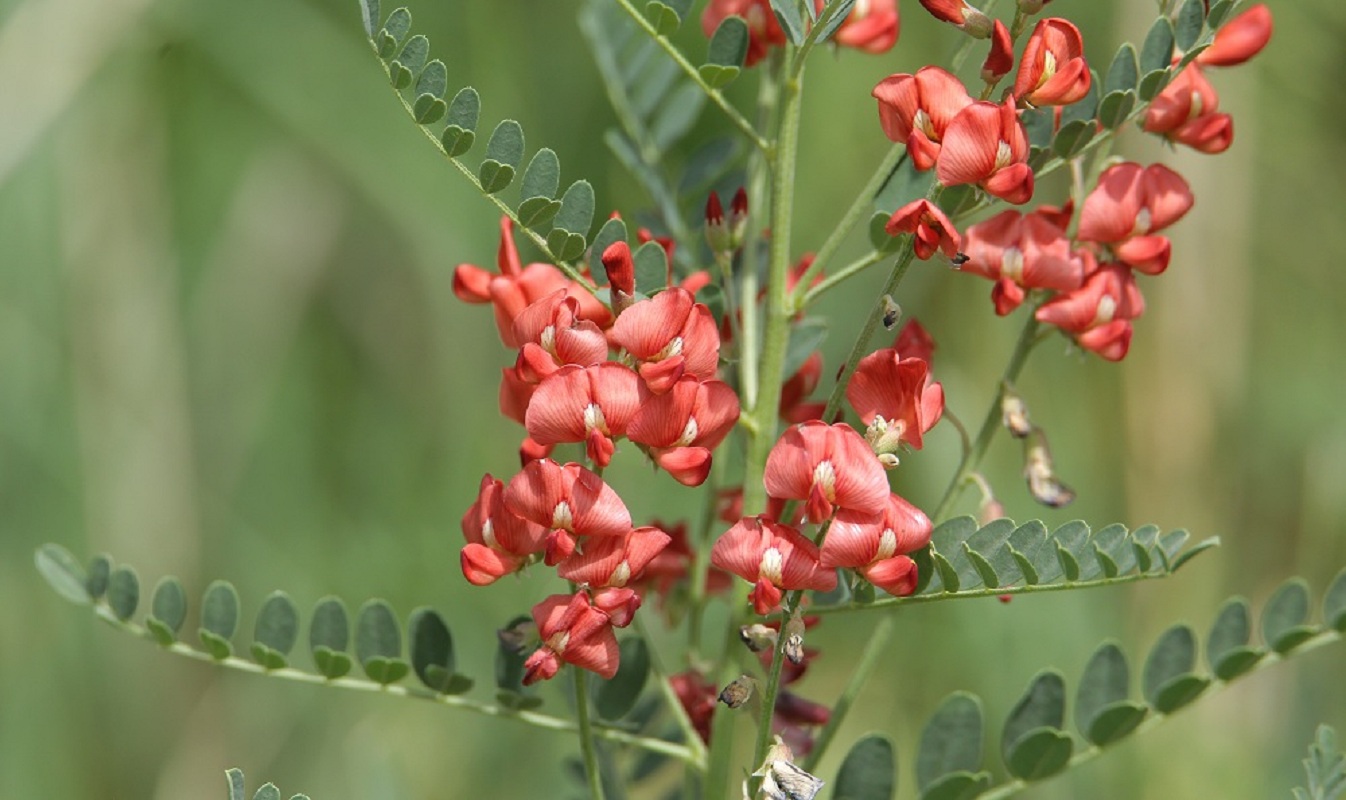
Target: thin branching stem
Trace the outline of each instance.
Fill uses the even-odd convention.
[[[233,656],[221,660],[181,642],[161,647],[168,652],[231,669],[304,683],[425,700],[487,716],[514,720],[543,729],[574,732],[581,730],[578,722],[531,711],[511,709],[456,695],[445,695],[417,687],[383,684],[372,681],[344,677],[335,679],[289,667],[269,670],[257,663]],[[590,726],[590,736],[667,755],[697,767],[701,764],[691,749],[680,744],[642,736],[617,728],[596,724]],[[152,641],[153,637],[146,628],[138,624],[118,619],[107,605],[93,605],[95,615],[119,630]]]
[[[756,148],[764,152],[770,150],[770,143],[758,133],[751,123],[730,103],[718,89],[712,87],[704,80],[695,66],[690,63],[677,47],[657,30],[629,0],[617,0],[618,4],[628,13],[638,27],[654,40],[688,77],[726,116],[734,126],[740,130]]]
[[[803,298],[796,303],[797,307],[802,309],[808,306],[824,293],[843,282],[885,259],[887,254],[877,251],[872,251],[846,265],[811,288],[807,287],[806,279],[801,279],[797,287],[806,287]]]
[[[584,769],[592,800],[606,800],[591,721],[587,687],[588,675],[575,667],[571,667],[571,676],[573,683],[579,737]]]

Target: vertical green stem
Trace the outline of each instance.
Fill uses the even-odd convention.
[[[751,767],[755,770],[763,763],[772,740],[771,729],[776,701],[779,691],[787,636],[785,632],[786,622],[793,614],[802,596],[803,591],[793,591],[785,599],[783,613],[766,686],[761,695],[762,704]],[[750,796],[755,797],[761,780],[754,778],[751,788]]]
[[[977,470],[1001,424],[1001,404],[1007,384],[1013,384],[1017,379],[1037,339],[1039,324],[1035,316],[1038,302],[1027,304],[1027,318],[987,411],[981,427],[971,447],[965,451],[958,467],[932,517],[937,523],[943,521],[952,509],[961,488],[966,482],[970,474]]]
[[[765,489],[762,482],[767,454],[774,442],[775,422],[779,405],[791,313],[787,281],[789,267],[796,165],[802,92],[802,69],[797,69],[784,81],[776,142],[772,162],[769,245],[766,314],[760,358],[755,362],[758,366],[758,385],[751,412],[755,427],[749,439],[744,476],[744,513],[756,513],[765,508]]]
[[[887,646],[894,630],[894,616],[887,613],[870,633],[863,652],[845,688],[833,707],[828,721],[819,733],[812,751],[801,765],[806,771],[812,772],[822,758],[858,694]]]
[[[587,676],[577,668],[572,667],[572,674],[581,748],[586,778],[590,791],[590,795],[593,800],[605,800],[605,797],[589,713],[589,702],[587,694]]]

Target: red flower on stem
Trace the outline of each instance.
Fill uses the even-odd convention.
[[[969,257],[958,269],[996,281],[992,296],[997,314],[1006,315],[1018,307],[1025,297],[1025,290],[1041,288],[1068,291],[1079,287],[1084,280],[1084,264],[1073,252],[1066,231],[1071,211],[1069,204],[1065,209],[1043,206],[1028,214],[1009,210],[969,227],[966,232],[965,254]]]
[[[635,303],[622,313],[609,332],[610,341],[625,350],[637,364],[637,369],[652,393],[659,394],[667,391],[685,374],[703,380],[714,379],[718,367],[719,337],[714,318],[706,306],[695,302],[691,293],[681,288],[672,288],[657,294],[653,298]]]
[[[1037,310],[1036,317],[1040,322],[1055,325],[1071,335],[1082,348],[1095,352],[1107,360],[1118,361],[1126,356],[1132,336],[1132,320],[1144,312],[1144,301],[1135,282],[1132,270],[1127,265],[1114,263],[1100,266],[1089,274],[1081,288],[1050,300]],[[1092,256],[1086,256],[1087,261],[1092,267]]]
[[[952,24],[975,38],[986,38],[992,34],[992,20],[986,14],[962,0],[920,0],[920,4],[937,19]]]
[[[857,0],[852,10],[833,36],[833,41],[840,45],[873,54],[883,53],[891,49],[897,41],[900,33],[900,20],[896,0]],[[814,0],[820,12],[825,5],[825,0]]]
[[[1218,111],[1218,94],[1206,78],[1199,64],[1193,63],[1187,65],[1155,98],[1146,112],[1143,129],[1207,154],[1217,154],[1227,150],[1232,143],[1234,133],[1232,116]]]
[[[740,408],[738,397],[729,385],[717,380],[703,381],[686,376],[665,393],[647,398],[636,413],[626,434],[634,442],[648,446],[650,455],[658,465],[684,485],[696,486],[704,482],[710,470],[713,450],[722,442],[739,418]]]
[[[861,359],[846,390],[846,397],[861,419],[869,428],[866,437],[871,448],[882,456],[896,453],[902,442],[918,450],[923,446],[923,434],[935,425],[943,415],[944,395],[941,384],[929,381],[929,363],[917,357],[904,357],[898,349],[886,348],[874,352]]]
[[[540,383],[529,402],[524,422],[531,438],[540,445],[552,445],[565,442],[584,442],[588,459],[600,468],[608,465],[615,450],[615,439],[624,435],[641,402],[641,382],[632,370],[616,362],[605,362],[590,367],[564,366]]]
[[[513,325],[514,338],[522,344],[516,364],[517,374],[534,382],[540,381],[564,365],[592,366],[605,361],[608,352],[606,336],[592,321],[580,318],[580,306],[578,300],[559,289],[528,306],[515,319]]]
[[[1014,204],[1022,204],[1031,199],[1033,191],[1033,172],[1026,162],[1028,151],[1027,134],[1018,118],[1012,96],[1000,105],[984,101],[975,102],[958,113],[947,127],[936,166],[937,176],[942,185],[951,186],[973,183],[993,195]]]
[[[820,566],[818,547],[793,528],[759,516],[742,519],[719,537],[712,549],[711,561],[713,565],[755,583],[749,597],[757,614],[766,615],[780,603],[784,591],[805,589],[829,592],[836,587],[836,573]]]
[[[1216,33],[1211,45],[1196,57],[1195,63],[1205,66],[1231,66],[1243,63],[1257,54],[1266,46],[1273,32],[1272,14],[1265,4],[1257,3],[1224,24]]]
[[[528,564],[532,556],[544,550],[547,530],[539,524],[515,515],[503,502],[504,487],[502,482],[488,474],[482,478],[477,499],[462,517],[461,528],[467,543],[461,553],[460,562],[465,578],[474,585],[488,585],[504,575],[518,571]]]
[[[936,66],[926,66],[913,74],[893,74],[876,85],[872,92],[877,101],[880,122],[886,136],[892,141],[905,144],[910,158],[918,170],[927,170],[935,165],[948,125],[959,112],[973,102],[963,85],[954,75]]]
[[[917,257],[923,260],[929,259],[937,250],[942,251],[948,259],[955,257],[961,248],[961,237],[951,221],[936,205],[923,198],[911,202],[894,212],[885,226],[886,231],[891,237],[902,233],[912,233],[914,237],[914,250]]]
[[[981,79],[990,86],[995,84],[1011,71],[1014,62],[1013,43],[1008,28],[998,18],[994,23],[991,39],[991,48],[981,68]]]
[[[545,563],[552,567],[575,552],[577,536],[601,537],[625,535],[632,527],[629,511],[615,491],[596,474],[575,463],[559,464],[549,459],[541,459],[530,463],[511,479],[505,492],[505,503],[515,513],[546,528]]]
[[[886,474],[870,446],[854,429],[843,423],[831,425],[816,420],[788,428],[768,454],[764,478],[766,489],[772,497],[805,501],[806,518],[811,522],[820,522],[830,517],[840,507],[875,513],[882,509],[889,492]]]
[[[1168,267],[1171,247],[1168,238],[1157,234],[1183,217],[1195,202],[1185,179],[1160,163],[1143,168],[1132,161],[1111,166],[1100,175],[1097,187],[1086,197],[1082,207],[1077,235],[1080,240],[1108,245],[1119,260],[1144,273],[1154,275],[1162,273]]]
[[[1021,58],[1012,96],[1036,106],[1049,105],[1068,105],[1081,99],[1089,92],[1091,75],[1083,54],[1082,38],[1078,28],[1067,20],[1053,17],[1039,20],[1030,35]]]
[[[853,568],[874,585],[895,596],[910,595],[915,589],[918,576],[915,562],[905,554],[924,548],[929,542],[933,524],[924,512],[896,494],[891,494],[887,506],[881,514],[875,515],[846,511],[837,514],[823,541],[820,558],[822,566]]]
[[[619,665],[619,647],[608,615],[592,605],[587,593],[579,592],[573,595],[552,595],[533,607],[532,614],[542,640],[542,646],[525,660],[523,684],[527,685],[554,677],[564,662],[596,673],[606,679],[613,678]]]
[[[772,47],[783,46],[787,40],[784,32],[771,9],[769,0],[710,0],[701,17],[702,30],[707,37],[711,37],[726,17],[733,15],[740,16],[746,21],[749,33],[749,42],[744,67],[752,67],[766,55]]]

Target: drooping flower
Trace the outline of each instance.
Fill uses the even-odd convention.
[[[857,0],[852,10],[833,36],[833,41],[840,45],[873,54],[883,53],[891,49],[897,41],[900,33],[900,20],[896,0]],[[815,0],[815,4],[820,11],[825,4],[825,0]]]
[[[967,228],[964,249],[967,259],[958,269],[976,274],[997,282],[992,295],[997,315],[1007,315],[1024,300],[1026,290],[1037,289],[1071,290],[1079,287],[1084,277],[1084,263],[1073,253],[1065,229],[1071,213],[1069,206],[1065,209],[1043,206],[1027,214],[1014,210],[1008,210]]]
[[[590,367],[564,366],[541,382],[529,401],[524,423],[531,438],[540,444],[547,445],[568,442],[585,442],[586,456],[599,467],[607,467],[615,450],[615,439],[623,437],[641,402],[640,380],[632,370],[615,362],[604,362]]]
[[[618,668],[620,655],[611,620],[607,614],[592,605],[588,595],[582,591],[572,595],[552,595],[533,607],[532,614],[543,645],[525,661],[523,683],[527,685],[554,677],[564,662],[596,673],[607,679],[613,678]]]
[[[641,405],[631,422],[626,435],[633,441],[648,446],[650,455],[658,465],[684,485],[696,486],[704,482],[710,470],[713,450],[722,442],[739,418],[740,408],[738,397],[729,385],[717,380],[704,381],[685,376],[666,393],[649,397]]]
[[[905,144],[910,158],[918,170],[927,170],[935,165],[948,125],[959,112],[973,102],[963,85],[954,75],[936,66],[926,66],[913,74],[893,74],[876,85],[872,92],[877,101],[880,122],[886,136],[892,141]]]
[[[1207,154],[1217,154],[1227,150],[1232,143],[1234,133],[1232,116],[1218,111],[1218,94],[1206,78],[1199,64],[1191,62],[1154,98],[1146,112],[1143,129]]]
[[[972,103],[957,114],[946,129],[936,166],[937,178],[945,187],[973,183],[991,194],[1014,204],[1026,203],[1032,197],[1034,180],[1032,170],[1026,162],[1028,154],[1028,139],[1015,108],[1014,100],[1011,96],[1002,104],[980,101]]]
[[[581,319],[579,302],[563,290],[559,289],[528,306],[513,320],[514,339],[522,344],[516,364],[520,376],[537,383],[564,365],[592,366],[605,361],[608,352],[606,338],[596,324],[589,320]]]
[[[986,38],[992,34],[992,20],[987,15],[964,0],[920,0],[921,5],[937,19],[951,24],[975,38]]]
[[[1081,99],[1088,93],[1091,83],[1091,75],[1083,54],[1082,38],[1078,28],[1067,20],[1053,17],[1039,20],[1030,35],[1021,58],[1013,90],[1014,96],[1035,106],[1050,105],[1068,105]]]
[[[757,613],[765,616],[780,603],[784,590],[803,590],[830,591],[836,587],[836,573],[820,566],[818,547],[793,528],[758,516],[742,519],[719,537],[712,549],[711,564],[754,583],[754,588],[749,596]]]
[[[461,528],[467,543],[461,553],[461,568],[467,580],[474,585],[488,585],[503,576],[517,571],[529,563],[532,556],[544,550],[547,531],[541,525],[514,514],[503,502],[504,484],[487,473],[482,479],[477,499],[462,517]]]
[[[629,512],[617,493],[594,473],[575,463],[559,464],[549,459],[541,459],[530,463],[511,479],[505,493],[505,504],[515,513],[546,528],[545,564],[553,566],[574,553],[577,536],[599,537],[624,535],[633,528]]]
[[[1013,43],[1008,28],[998,18],[994,23],[991,39],[991,48],[981,68],[981,79],[988,84],[995,84],[1011,71],[1014,62]]]
[[[907,554],[920,549],[929,543],[933,525],[924,512],[896,494],[891,494],[887,506],[881,514],[871,515],[848,511],[839,512],[829,528],[821,550],[820,560],[824,566],[853,568],[874,585],[895,596],[904,596],[914,592],[918,578],[916,564]]]
[[[885,348],[869,354],[861,359],[846,390],[846,397],[861,419],[869,428],[866,437],[871,448],[881,456],[895,454],[903,442],[918,450],[923,446],[923,435],[940,420],[945,405],[942,385],[929,381],[929,364],[917,357],[904,357],[897,349]]]
[[[1132,335],[1132,320],[1144,313],[1144,301],[1135,282],[1132,270],[1126,264],[1112,263],[1102,265],[1090,272],[1081,288],[1049,300],[1036,311],[1036,318],[1041,322],[1054,325],[1069,333],[1082,348],[1095,352],[1107,360],[1118,361],[1126,356]],[[1086,265],[1092,268],[1092,256],[1086,255]]]
[[[714,318],[706,305],[695,302],[691,293],[681,288],[675,287],[659,293],[650,299],[635,303],[622,313],[610,331],[610,341],[625,350],[636,363],[641,377],[652,392],[660,394],[669,390],[684,374],[703,380],[714,379],[718,367],[719,337]]]
[[[1259,53],[1267,44],[1273,32],[1272,13],[1264,3],[1257,3],[1228,21],[1217,31],[1211,45],[1196,57],[1195,63],[1205,66],[1225,67],[1243,63]]]
[[[655,526],[645,526],[632,530],[624,536],[604,537],[586,545],[583,552],[577,552],[557,565],[557,573],[563,579],[595,589],[611,587],[622,588],[639,578],[645,567],[671,542],[671,536]]]
[[[916,256],[923,260],[929,259],[938,249],[950,258],[955,257],[961,248],[961,237],[951,221],[938,206],[923,198],[913,201],[894,212],[885,226],[885,230],[891,237],[903,233],[912,233],[914,237],[913,245]]]
[[[611,321],[610,312],[594,296],[569,279],[555,266],[544,263],[522,264],[513,238],[513,224],[508,217],[501,217],[501,238],[497,257],[498,275],[473,265],[461,264],[456,267],[453,280],[453,291],[460,300],[473,304],[492,303],[500,337],[507,347],[516,348],[522,344],[514,336],[513,321],[529,305],[559,289],[564,289],[580,303],[579,317],[592,320],[602,328]]]
[[[836,509],[847,508],[873,513],[882,509],[889,492],[885,472],[869,445],[854,429],[843,423],[832,425],[814,420],[787,429],[769,453],[764,478],[767,491],[773,498],[804,500],[806,516],[810,522],[820,522],[830,517]]]
[[[1119,260],[1144,273],[1153,275],[1161,273],[1168,267],[1171,247],[1168,237],[1156,234],[1180,219],[1192,207],[1194,200],[1186,181],[1174,171],[1160,164],[1154,164],[1144,168],[1132,161],[1108,167],[1100,176],[1097,187],[1087,196],[1082,206],[1077,236],[1080,240],[1108,245]]]

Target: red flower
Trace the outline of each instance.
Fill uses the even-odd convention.
[[[619,649],[609,616],[592,605],[588,596],[583,591],[572,595],[552,595],[533,607],[532,615],[544,644],[525,661],[525,675],[522,682],[526,685],[553,677],[564,662],[594,672],[607,679],[614,677],[619,664]]]
[[[969,257],[959,269],[996,281],[993,297],[997,314],[1007,315],[1023,301],[1024,290],[1041,288],[1068,291],[1079,287],[1084,279],[1083,263],[1073,254],[1065,230],[1071,210],[1044,206],[1028,214],[1009,210],[969,227],[966,232],[965,254]]]
[[[706,305],[695,303],[691,293],[681,288],[672,288],[657,294],[653,298],[635,303],[620,316],[610,331],[611,341],[628,352],[638,364],[638,371],[651,391],[658,395],[667,391],[685,374],[703,380],[714,379],[718,365],[719,338],[714,319]]]
[[[1155,234],[1176,222],[1192,207],[1194,200],[1187,183],[1175,172],[1159,163],[1143,168],[1133,161],[1108,167],[1099,178],[1098,185],[1083,202],[1077,235],[1080,240],[1110,245],[1119,260],[1140,271],[1152,275],[1161,273],[1169,266],[1170,244],[1167,237]]]
[[[904,358],[917,358],[931,365],[936,346],[933,338],[925,328],[913,317],[900,329],[892,347]]]
[[[711,465],[711,453],[722,442],[738,419],[740,412],[739,398],[729,385],[717,380],[701,381],[688,376],[676,383],[668,393],[647,398],[636,413],[627,434],[632,441],[649,446],[649,453],[656,463],[684,485],[696,486],[705,481]]]
[[[528,306],[513,320],[514,339],[522,344],[516,364],[518,375],[537,383],[564,365],[592,366],[605,361],[608,350],[605,334],[591,320],[580,319],[580,304],[564,290],[559,289]]]
[[[529,463],[512,478],[505,492],[505,503],[515,513],[548,529],[546,540],[546,565],[553,566],[575,552],[575,536],[622,536],[632,529],[630,513],[616,492],[594,473],[575,463],[560,465],[548,458]]]
[[[712,719],[716,709],[719,689],[715,684],[709,682],[700,672],[688,671],[668,677],[669,683],[697,733],[704,742],[709,744],[711,735]]]
[[[1082,348],[1095,352],[1107,360],[1118,361],[1126,356],[1132,335],[1131,321],[1144,312],[1144,301],[1135,283],[1132,271],[1125,264],[1103,264],[1088,275],[1081,288],[1048,301],[1036,311],[1038,321],[1054,325],[1071,334]]]
[[[675,587],[687,581],[691,567],[695,562],[695,554],[688,540],[685,523],[670,525],[655,520],[652,525],[666,533],[670,538],[669,544],[661,550],[630,583],[633,588],[650,589],[660,596],[661,602],[667,601]],[[727,590],[733,581],[730,575],[714,567],[708,567],[706,577],[706,593],[713,594]]]
[[[1233,121],[1230,115],[1218,112],[1218,96],[1197,63],[1192,63],[1183,69],[1155,98],[1147,110],[1143,127],[1147,132],[1159,134],[1172,141],[1181,143],[1207,154],[1217,154],[1227,149],[1233,142]]]
[[[924,547],[929,543],[933,525],[925,513],[896,494],[891,494],[887,506],[881,514],[874,515],[845,511],[839,513],[828,530],[820,555],[822,566],[854,568],[874,585],[895,596],[906,596],[915,590],[918,576],[915,562],[906,555]]]
[[[991,48],[981,68],[981,79],[988,84],[995,84],[1005,76],[1012,69],[1014,61],[1013,44],[1008,28],[998,18],[994,23],[991,39]]]
[[[926,199],[922,198],[911,202],[894,212],[884,228],[891,237],[905,232],[914,234],[914,255],[923,260],[929,259],[938,249],[952,259],[961,249],[961,237],[951,221],[938,207]]]
[[[1060,18],[1045,18],[1036,24],[1028,40],[1021,58],[1013,90],[1014,97],[1036,106],[1047,105],[1068,105],[1082,99],[1089,91],[1091,80],[1089,68],[1083,56],[1082,37],[1077,27],[1068,21]]]
[[[857,0],[851,12],[834,35],[833,40],[841,45],[874,54],[886,52],[896,44],[900,30],[900,20],[896,0]],[[820,11],[825,4],[825,0],[814,0]]]
[[[866,437],[873,451],[881,455],[895,453],[903,441],[918,451],[923,445],[923,434],[938,422],[943,413],[944,397],[942,386],[929,380],[929,364],[917,357],[903,357],[897,349],[888,348],[873,352],[861,359],[846,391],[847,399],[869,429]]]
[[[488,585],[504,575],[515,572],[527,565],[532,555],[544,551],[547,531],[542,526],[514,514],[503,502],[503,483],[487,473],[481,481],[478,498],[462,517],[461,528],[467,544],[462,551],[460,561],[462,570],[467,580],[474,585]]]
[[[817,523],[830,517],[838,507],[875,513],[881,510],[889,492],[886,475],[876,456],[864,439],[849,426],[841,423],[830,426],[820,421],[811,421],[787,429],[768,455],[764,478],[767,493],[776,498],[804,500],[807,520]]]
[[[761,60],[773,46],[783,46],[786,42],[786,35],[772,12],[769,0],[710,0],[701,17],[702,28],[705,35],[710,38],[726,16],[737,15],[746,20],[750,38],[745,61],[745,67],[751,67]]]
[[[927,65],[914,74],[892,74],[876,85],[872,92],[878,103],[879,119],[886,136],[892,141],[906,144],[908,155],[918,170],[926,170],[935,165],[948,125],[959,112],[973,102],[963,85],[954,75],[938,67]]]
[[[632,370],[616,362],[605,362],[590,367],[564,366],[541,382],[528,404],[525,425],[531,438],[539,444],[548,445],[566,442],[585,442],[586,456],[599,467],[606,467],[615,451],[615,439],[625,435],[627,427],[641,403],[640,381]]]
[[[755,583],[749,596],[757,613],[766,615],[779,604],[785,590],[802,590],[830,591],[836,587],[836,573],[819,565],[819,548],[793,528],[759,517],[742,519],[719,537],[712,549],[711,564]]]
[[[1194,62],[1206,66],[1231,66],[1245,62],[1262,50],[1268,42],[1273,32],[1272,14],[1265,4],[1257,3],[1227,22],[1216,33],[1211,46],[1197,56]]]
[[[579,302],[581,318],[592,320],[601,327],[609,323],[612,318],[606,307],[591,294],[569,279],[553,265],[538,262],[522,267],[513,236],[513,225],[508,217],[502,217],[497,263],[501,274],[497,275],[470,264],[461,264],[456,267],[453,280],[453,291],[460,300],[471,303],[492,303],[500,336],[507,347],[516,348],[522,344],[514,337],[513,320],[529,305],[559,289],[564,289]]]
[[[660,553],[671,540],[668,534],[656,527],[647,526],[634,529],[624,536],[604,537],[586,545],[583,553],[577,552],[557,565],[557,573],[563,579],[592,588],[623,587],[638,578],[648,563]]]
[[[992,21],[988,16],[963,0],[920,0],[921,5],[937,19],[950,23],[976,38],[986,38],[991,35]]]
[[[779,416],[787,422],[796,423],[819,418],[825,408],[825,403],[809,403],[805,401],[817,387],[820,380],[823,366],[822,357],[820,351],[814,351],[807,358],[796,373],[786,380],[782,387],[779,409]]]
[[[1011,96],[1001,105],[983,101],[976,102],[966,107],[955,116],[947,128],[936,166],[939,182],[946,186],[974,183],[993,195],[1014,204],[1021,204],[1030,200],[1033,192],[1033,173],[1027,163],[1028,145],[1026,133],[1016,113],[1014,100]]]

